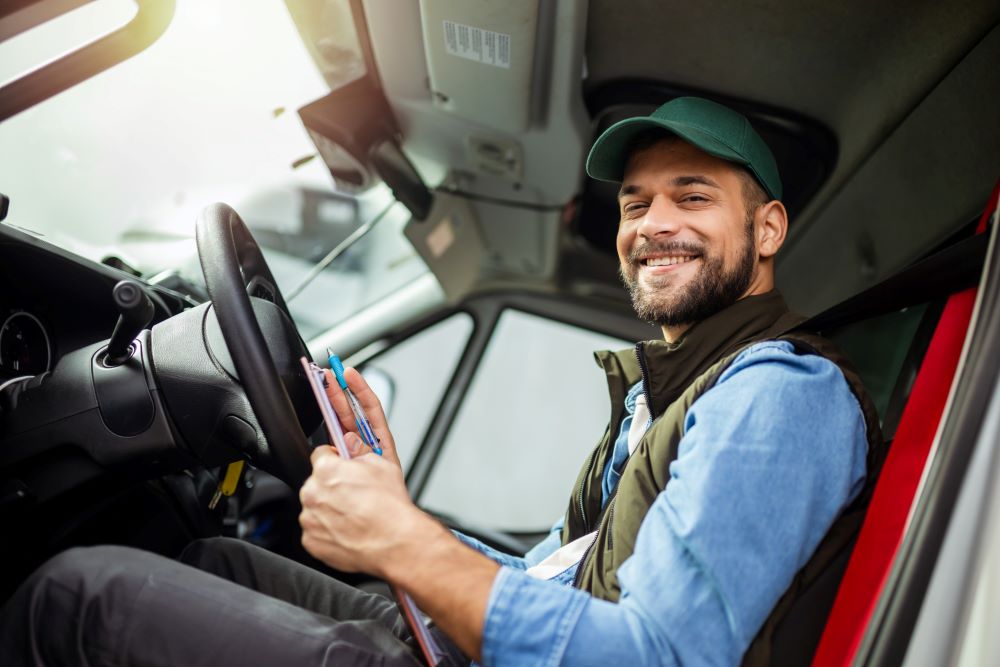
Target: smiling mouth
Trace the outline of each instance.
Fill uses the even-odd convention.
[[[699,255],[671,255],[660,257],[648,257],[639,261],[642,266],[653,267],[678,265],[692,261],[701,256]]]

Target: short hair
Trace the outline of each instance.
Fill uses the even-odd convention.
[[[741,182],[741,193],[744,200],[746,214],[749,219],[759,207],[769,202],[771,198],[753,173],[746,167],[737,163],[729,162],[737,169]],[[684,139],[663,128],[653,127],[644,130],[632,137],[627,146],[626,155],[631,157],[635,153],[645,150],[665,140],[673,140],[684,141]]]

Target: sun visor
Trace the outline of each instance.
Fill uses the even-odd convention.
[[[424,45],[433,100],[436,107],[466,119],[481,123],[488,127],[515,133],[524,131],[530,123],[532,79],[539,6],[539,0],[505,0],[501,4],[483,1],[421,0],[420,5]]]

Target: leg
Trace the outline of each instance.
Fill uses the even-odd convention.
[[[391,629],[396,636],[405,641],[410,639],[410,633],[395,603],[382,596],[366,593],[304,565],[255,546],[247,542],[230,538],[210,538],[193,541],[178,558],[181,562],[238,584],[324,616],[343,621],[354,620],[377,620]]]
[[[192,542],[179,557],[180,561],[209,573],[323,616],[342,621],[376,620],[400,640],[408,645],[415,654],[419,654],[419,649],[395,603],[382,596],[364,592],[304,565],[260,548],[241,540],[220,537],[202,539]],[[435,636],[440,646],[449,653],[445,664],[468,665],[470,660],[437,628],[431,626],[430,630]]]
[[[23,584],[0,613],[0,650],[6,664],[91,665],[249,665],[420,664],[411,649],[378,620],[337,621],[153,554],[121,547],[75,548],[52,559]]]

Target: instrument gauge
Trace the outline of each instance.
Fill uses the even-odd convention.
[[[35,375],[49,371],[52,360],[52,352],[49,334],[39,319],[27,311],[18,311],[9,315],[0,327],[0,371],[20,375]]]

